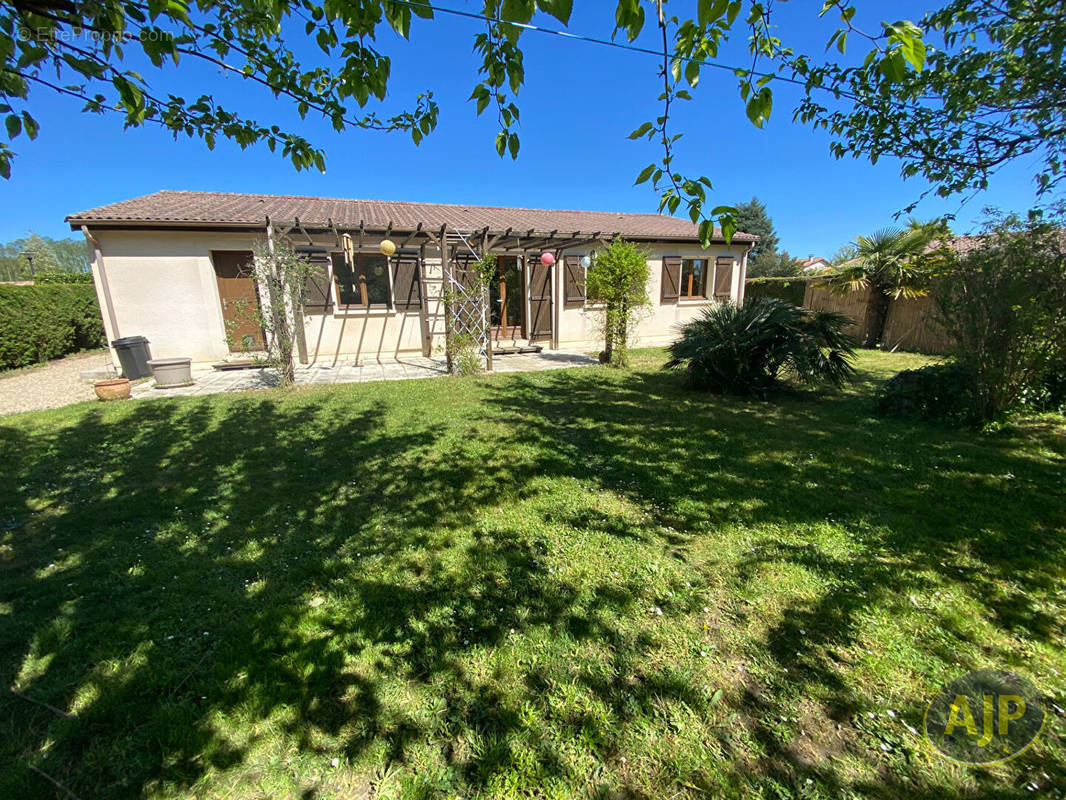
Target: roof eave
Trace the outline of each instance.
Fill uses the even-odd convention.
[[[146,230],[170,229],[223,230],[231,232],[237,230],[257,231],[264,230],[268,223],[266,217],[260,222],[237,221],[173,220],[154,220],[81,217],[77,215],[68,215],[65,219],[73,231],[80,230],[81,226],[111,228],[138,228]],[[655,241],[700,244],[699,236],[658,235],[660,234],[623,234],[623,238],[641,241]],[[415,232],[415,227],[399,227],[387,224],[363,225],[365,230],[385,230],[390,228],[394,234]],[[302,227],[315,231],[331,229],[325,223],[304,222]],[[736,244],[754,244],[754,239],[733,239]],[[533,237],[549,236],[551,232],[533,230]],[[355,226],[335,225],[338,230],[357,230]],[[712,243],[727,243],[723,236],[711,239]],[[505,234],[504,230],[491,230],[487,232],[492,235]],[[600,239],[610,238],[613,233],[603,235]]]

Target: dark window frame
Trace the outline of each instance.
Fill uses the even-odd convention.
[[[705,300],[709,299],[707,292],[708,270],[713,266],[708,257],[682,257],[679,276],[678,299],[683,301],[692,300]],[[692,278],[693,269],[692,264],[697,261],[702,262],[700,282],[699,286],[694,285]]]
[[[389,257],[377,252],[367,251],[353,253],[352,281],[346,285],[337,269],[337,261],[344,263],[344,252],[335,250],[331,255],[331,263],[332,281],[336,297],[336,308],[345,310],[356,309],[371,311],[395,311],[395,304],[393,294],[392,266]],[[372,300],[371,289],[367,280],[369,267],[368,262],[372,259],[380,259],[383,269],[384,289],[384,300]],[[362,283],[358,282],[361,275],[363,279]]]

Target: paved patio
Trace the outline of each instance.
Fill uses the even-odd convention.
[[[296,383],[303,385],[337,384],[389,380],[403,380],[440,377],[447,374],[444,359],[415,356],[354,364],[349,363],[298,365],[296,369]],[[194,366],[193,372],[194,386],[169,389],[155,388],[154,381],[149,380],[132,388],[132,396],[136,398],[196,396],[265,388],[278,385],[278,377],[274,371],[266,368],[225,371],[217,371],[210,367],[198,368]],[[540,371],[571,367],[595,365],[597,360],[582,353],[559,351],[548,351],[540,353],[494,356],[493,364],[495,373]]]

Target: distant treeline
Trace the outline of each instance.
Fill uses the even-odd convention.
[[[46,273],[73,273],[90,272],[90,253],[87,242],[82,238],[53,239],[32,233],[25,237],[0,245],[0,281],[16,281],[29,280],[35,275]]]

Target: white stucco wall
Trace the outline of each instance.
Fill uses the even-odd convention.
[[[648,252],[649,278],[648,294],[652,304],[646,311],[634,334],[633,343],[637,346],[656,346],[670,343],[677,338],[677,326],[698,316],[705,307],[714,304],[714,300],[682,300],[661,304],[662,259],[671,257],[708,259],[712,264],[719,257],[733,257],[735,264],[732,277],[731,300],[739,303],[743,301],[743,290],[746,267],[746,245],[713,245],[705,250],[696,245],[664,245],[642,246]],[[567,308],[564,304],[560,305],[558,346],[569,348],[602,348],[602,339],[599,324],[599,315],[593,306]],[[557,283],[555,295],[558,302],[562,304],[564,288],[560,279]]]
[[[191,232],[113,231],[101,228],[90,230],[98,242],[119,330],[114,330],[104,313],[109,342],[118,336],[144,336],[149,340],[152,357],[190,357],[197,361],[219,360],[229,354],[214,269],[210,259],[211,250],[251,249],[252,240],[246,235]]]
[[[103,315],[109,341],[120,336],[142,335],[149,339],[152,357],[189,357],[199,362],[223,360],[229,353],[211,250],[250,250],[257,237],[249,234],[184,231],[122,231],[99,228],[90,230],[99,243],[100,259],[108,281],[117,328],[111,324],[106,309]],[[338,309],[334,313],[309,315],[305,328],[308,357],[313,363],[331,363],[338,360],[370,362],[423,352],[426,327],[443,334],[443,319],[436,302],[431,300],[425,325],[417,311]],[[665,344],[676,338],[676,326],[695,317],[713,301],[705,300],[659,304],[662,257],[701,257],[713,260],[720,256],[732,256],[736,262],[731,293],[734,300],[742,302],[746,260],[744,245],[716,245],[704,251],[695,245],[644,245],[649,254],[651,310],[636,330],[636,344],[647,346]],[[596,349],[601,346],[594,308],[567,308],[563,302],[564,283],[560,263],[553,286],[558,347]],[[430,248],[426,263],[427,297],[438,295],[441,270],[439,254]],[[435,348],[443,341],[440,335],[432,338]],[[100,294],[99,266],[94,264]],[[584,254],[579,249],[564,254]]]

